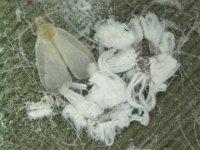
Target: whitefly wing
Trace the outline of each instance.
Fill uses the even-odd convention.
[[[92,54],[89,50],[89,49],[76,39],[76,38],[66,31],[62,29],[58,28],[56,28],[56,32],[52,40],[54,44],[57,48],[61,56],[64,61],[68,66],[70,70],[77,79],[84,79],[89,77],[89,72],[88,72],[90,64],[93,63],[95,63],[95,61]]]
[[[55,90],[59,89],[62,87],[63,83],[67,83],[72,81],[71,77],[68,71],[66,66],[60,56],[57,50],[53,44],[49,41],[38,37],[35,47],[36,57],[36,66],[37,66],[40,78],[41,81],[44,87],[48,89]]]

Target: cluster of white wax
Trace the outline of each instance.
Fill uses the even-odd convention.
[[[167,90],[167,85],[166,81],[175,74],[180,65],[173,56],[175,45],[175,38],[173,34],[167,30],[164,23],[160,22],[155,14],[149,13],[144,17],[140,16],[136,17],[130,20],[128,24],[122,23],[109,19],[105,22],[96,26],[96,32],[94,39],[100,44],[109,49],[101,54],[98,59],[98,64],[95,64],[92,57],[85,49],[84,53],[81,51],[84,47],[70,35],[64,31],[57,28],[52,27],[56,33],[53,38],[59,50],[57,53],[52,47],[52,51],[63,57],[56,57],[48,58],[50,63],[54,59],[63,64],[63,60],[66,60],[68,67],[75,76],[82,78],[89,75],[89,79],[87,84],[77,84],[71,82],[71,77],[68,83],[63,85],[58,91],[70,102],[65,105],[61,115],[66,119],[72,121],[77,130],[84,129],[93,139],[102,141],[107,145],[113,145],[116,134],[124,128],[129,126],[132,121],[137,121],[143,125],[147,126],[150,120],[149,113],[156,105],[156,93]],[[29,117],[33,119],[40,118],[43,116],[48,116],[52,113],[51,104],[47,102],[47,106],[43,103],[32,103],[29,109]],[[63,82],[55,75],[56,71],[52,76],[52,69],[49,65],[45,71],[38,62],[41,81],[46,84],[48,88],[57,89],[54,84],[50,84],[54,78],[59,81],[59,88]],[[143,51],[136,51],[143,39],[148,40],[150,52],[153,56],[143,57]],[[88,91],[87,95],[82,94],[84,91]],[[91,89],[87,90],[87,86],[91,85]],[[64,65],[60,70],[66,69]],[[81,61],[84,65],[78,65]],[[35,107],[37,104],[43,107]],[[87,71],[84,75],[82,71]],[[66,42],[68,47],[65,48]],[[43,43],[47,45],[43,39]],[[55,67],[55,70],[60,68]],[[47,111],[42,112],[42,109]]]
[[[155,107],[156,101],[156,94],[161,91],[165,91],[167,87],[166,81],[172,76],[173,76],[179,67],[177,60],[173,56],[173,51],[175,47],[175,39],[173,34],[167,31],[164,23],[160,22],[155,14],[149,13],[145,17],[141,16],[133,18],[128,24],[117,22],[112,19],[108,19],[105,23],[96,26],[96,33],[94,39],[102,45],[110,49],[102,53],[98,59],[98,71],[90,76],[88,84],[92,85],[92,88],[88,91],[88,95],[84,96],[64,86],[60,91],[67,99],[70,99],[70,104],[65,107],[62,113],[65,119],[70,119],[78,130],[83,129],[93,138],[101,141],[108,145],[112,145],[114,141],[115,137],[119,130],[129,126],[130,122],[137,121],[146,126],[149,122],[149,112]],[[149,41],[149,45],[153,45],[153,48],[150,48],[150,53],[154,55],[148,58],[144,66],[150,66],[147,68],[143,68],[138,64],[141,59],[140,52],[136,52],[133,46],[137,47],[145,37]]]

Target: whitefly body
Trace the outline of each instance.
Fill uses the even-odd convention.
[[[55,90],[60,89],[64,83],[68,83],[72,81],[72,79],[68,69],[71,71],[75,78],[80,79],[85,79],[89,77],[89,72],[91,64],[95,64],[95,61],[91,53],[88,48],[81,43],[73,36],[68,32],[60,28],[55,27],[51,24],[47,23],[40,17],[36,19],[37,27],[38,25],[37,36],[37,40],[35,46],[36,60],[36,64],[39,73],[40,79],[44,87],[48,89]]]

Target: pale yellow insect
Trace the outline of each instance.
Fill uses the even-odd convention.
[[[42,18],[43,17],[39,17],[35,19],[37,26],[37,40],[35,46],[36,60],[36,64],[39,73],[40,79],[44,87],[48,89],[55,90],[60,89],[64,83],[68,83],[72,81],[72,79],[68,69],[68,67],[76,79],[85,79],[89,77],[89,71],[91,64],[96,64],[96,63],[92,54],[88,49],[73,36],[68,32],[60,28],[55,27],[51,24],[45,22]]]

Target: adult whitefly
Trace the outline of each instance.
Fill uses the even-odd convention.
[[[40,79],[42,83],[45,88],[53,90],[57,90],[61,88],[64,83],[68,83],[72,81],[71,77],[68,71],[69,68],[73,75],[78,79],[87,79],[90,75],[88,71],[91,63],[92,64],[96,63],[92,54],[87,47],[80,42],[72,35],[68,32],[60,28],[58,28],[44,21],[42,17],[38,17],[35,22],[36,22],[38,28],[37,31],[37,40],[35,45],[36,59],[36,65],[39,73]]]
[[[44,22],[39,24],[37,34],[37,40],[35,46],[36,60],[36,64],[39,74],[40,80],[43,85],[46,89],[56,90],[60,88],[61,88],[62,84],[66,82],[71,82],[72,80],[70,75],[67,69],[65,64],[62,60],[57,50],[50,40],[55,34],[55,28],[51,25]],[[38,18],[37,23],[44,21],[40,18]]]
[[[161,41],[159,45],[159,49],[161,53],[165,53],[172,54],[174,50],[175,46],[175,39],[174,35],[170,32],[164,32],[162,36]]]

